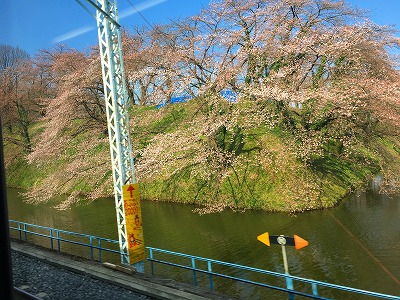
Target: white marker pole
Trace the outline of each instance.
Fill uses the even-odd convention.
[[[283,258],[285,274],[290,276],[289,272],[287,258],[286,250],[285,246],[286,244],[286,240],[284,236],[282,235],[277,238],[278,243],[281,245]],[[292,278],[288,277],[286,277],[286,281],[287,289],[294,290]],[[294,294],[290,293],[289,294],[289,300],[294,300]]]

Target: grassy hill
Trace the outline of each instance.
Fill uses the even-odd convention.
[[[318,145],[323,135],[315,136],[300,140],[301,130],[290,128],[280,123],[281,119],[275,113],[272,104],[243,100],[233,105],[217,97],[208,97],[163,107],[157,110],[154,106],[135,106],[130,110],[132,138],[135,155],[135,166],[141,189],[141,197],[146,200],[169,201],[198,204],[200,213],[231,208],[235,210],[252,209],[292,212],[332,207],[353,190],[365,187],[375,173],[398,174],[400,153],[399,139],[395,136],[372,135],[361,139],[350,148],[344,148],[337,138],[326,139]],[[7,167],[7,184],[11,186],[29,189],[31,199],[44,201],[58,194],[72,195],[60,208],[71,206],[80,194],[91,200],[112,195],[112,182],[108,148],[108,139],[103,127],[79,129],[83,125],[72,121],[70,126],[62,133],[69,141],[56,151],[51,159],[29,161],[19,147],[6,142],[5,148]],[[34,143],[39,143],[45,123],[40,123],[30,128]],[[289,108],[286,112],[295,116],[304,113]]]

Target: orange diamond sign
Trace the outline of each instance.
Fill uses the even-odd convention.
[[[292,237],[281,235],[271,235],[270,236],[268,232],[266,232],[256,237],[258,238],[257,239],[266,245],[269,246],[272,244],[277,244],[285,246],[293,246],[297,249],[296,250],[300,249],[309,245],[308,241],[296,235]]]

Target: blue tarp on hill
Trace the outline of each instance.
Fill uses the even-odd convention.
[[[192,96],[188,95],[182,95],[180,96],[172,97],[170,102],[163,102],[156,106],[156,109],[163,107],[169,103],[173,104],[178,103],[182,103],[186,102],[192,98],[194,98]],[[224,90],[220,92],[220,95],[224,98],[229,102],[232,103],[236,102],[238,93],[235,92],[231,90]]]
[[[192,96],[186,95],[182,95],[184,96],[180,96],[172,97],[169,103],[175,104],[176,103],[183,103],[192,98]],[[164,102],[156,106],[156,109],[158,109],[167,105],[167,102]]]

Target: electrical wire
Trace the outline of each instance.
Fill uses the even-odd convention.
[[[133,4],[130,0],[127,0],[127,1],[134,9],[145,22],[149,25],[152,30],[155,30],[154,26],[146,19],[148,18],[145,18],[145,17]]]
[[[353,238],[360,247],[378,264],[382,270],[390,276],[396,284],[400,286],[400,280],[394,276],[392,272],[386,268],[380,260],[375,256],[373,254],[351,231],[338,219],[330,212],[328,212],[329,214],[332,218],[349,236]]]

